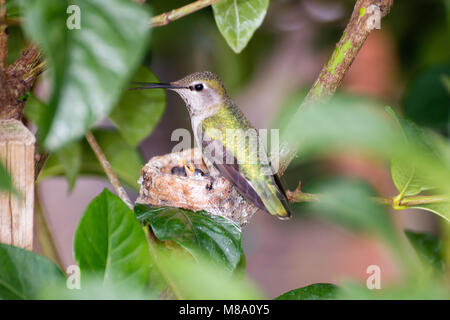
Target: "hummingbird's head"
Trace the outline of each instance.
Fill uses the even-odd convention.
[[[140,87],[130,89],[164,88],[177,92],[185,102],[188,109],[191,115],[200,115],[212,113],[221,106],[228,97],[226,90],[219,77],[213,73],[208,71],[192,73],[191,74],[177,81],[169,83],[136,83],[142,86]]]

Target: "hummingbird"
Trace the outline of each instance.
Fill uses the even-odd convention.
[[[212,72],[205,71],[191,74],[177,81],[166,83],[133,82],[140,87],[129,88],[133,90],[160,88],[175,91],[184,101],[188,110],[196,143],[202,150],[202,157],[212,176],[221,175],[231,182],[237,189],[241,195],[260,209],[282,219],[287,218],[291,215],[286,195],[277,175],[271,170],[267,170],[270,166],[265,149],[260,142],[255,148],[255,140],[259,141],[257,132],[229,96],[220,78]]]

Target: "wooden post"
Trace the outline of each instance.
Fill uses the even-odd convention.
[[[32,250],[33,246],[33,217],[34,195],[34,151],[35,137],[20,121],[12,119],[2,119],[0,122],[0,160],[11,176],[14,187],[18,191],[18,195],[6,192],[0,192],[0,242]]]

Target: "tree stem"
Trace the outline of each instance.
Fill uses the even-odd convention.
[[[125,203],[130,209],[134,209],[132,203],[128,195],[113,170],[103,151],[93,135],[90,131],[87,131],[85,135],[88,142],[96,156],[98,160],[109,180],[118,195]]]
[[[369,35],[378,25],[382,17],[387,16],[394,0],[357,0],[351,17],[345,29],[341,38],[327,63],[323,67],[321,72],[304,100],[300,106],[299,110],[312,105],[325,101],[330,98],[341,84],[352,63]],[[288,145],[281,150],[280,168],[278,174],[281,176],[287,168],[289,164],[295,156],[298,150],[291,149]]]
[[[198,0],[182,7],[167,12],[151,18],[150,21],[150,25],[153,27],[163,26],[168,24],[173,21],[181,18],[213,4],[220,0]]]
[[[443,203],[450,202],[450,197],[443,195],[437,195],[423,196],[419,195],[417,196],[410,196],[404,197],[398,202],[398,207],[411,207],[423,205],[428,204],[439,203]],[[319,194],[303,193],[300,189],[300,183],[298,188],[294,191],[287,191],[287,197],[289,201],[294,203],[299,202],[317,202],[321,200],[321,195]],[[393,206],[394,204],[394,198],[378,197],[374,197],[372,200],[377,203],[384,205]]]

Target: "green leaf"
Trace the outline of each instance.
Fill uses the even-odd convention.
[[[64,146],[55,152],[55,154],[62,166],[69,185],[69,190],[72,190],[74,186],[79,173],[81,168],[81,151],[82,153],[81,144],[77,141],[73,141]]]
[[[444,202],[440,203],[434,203],[424,204],[411,207],[414,208],[421,209],[435,214],[443,218],[449,222],[450,222],[450,203],[448,202]]]
[[[320,201],[311,205],[311,208],[320,216],[343,225],[348,228],[358,232],[369,232],[379,236],[383,239],[395,249],[399,249],[399,242],[393,225],[384,207],[376,203],[373,199],[374,194],[371,188],[365,183],[361,181],[349,179],[338,179],[321,183],[313,189],[314,193],[320,194]]]
[[[444,262],[442,250],[442,241],[436,237],[430,234],[416,232],[408,230],[405,230],[405,234],[421,260],[426,266],[430,266],[436,271],[440,272],[444,271]]]
[[[35,253],[16,247],[4,244],[0,244],[0,299],[36,299],[39,291],[46,287],[55,285],[65,279],[63,272],[51,261]]]
[[[147,288],[139,288],[128,283],[121,283],[120,285],[110,282],[106,283],[97,277],[82,276],[83,278],[80,289],[68,289],[65,283],[53,286],[50,286],[41,291],[38,298],[44,300],[140,300],[157,299],[157,295],[158,294]]]
[[[43,124],[40,128],[44,146],[50,150],[56,150],[68,142],[81,137],[86,130],[109,113],[120,97],[121,91],[141,59],[146,48],[149,32],[148,21],[150,16],[144,8],[129,0],[80,0],[75,3],[80,8],[81,29],[69,30],[66,24],[75,13],[67,14],[66,11],[71,1],[40,0],[38,1],[22,1],[22,8],[24,16],[24,29],[31,39],[41,46],[49,63],[52,86],[52,92],[48,108],[44,118]]]
[[[285,293],[276,298],[275,300],[328,300],[335,299],[338,287],[332,284],[324,283],[317,283],[304,287],[292,290]]]
[[[262,23],[267,11],[269,3],[269,0],[223,0],[213,4],[212,6],[215,19],[219,30],[231,48],[237,53],[241,52],[246,46],[256,30]]]
[[[123,284],[129,286],[144,287],[149,279],[150,267],[150,255],[146,237],[140,224],[132,212],[121,199],[106,189],[90,203],[79,223],[74,240],[74,256],[81,270],[82,274],[95,275],[102,277],[105,283]]]
[[[154,262],[162,272],[169,286],[176,298],[181,299],[198,300],[235,299],[239,300],[244,299],[262,299],[261,294],[252,283],[245,279],[241,279],[234,276],[222,268],[218,268],[216,264],[209,263],[205,257],[195,262],[191,257],[181,254],[176,250],[164,250],[155,246],[152,250],[156,253],[157,258]]]
[[[93,133],[120,181],[135,190],[139,189],[138,181],[141,169],[143,165],[143,161],[141,156],[137,149],[132,147],[126,143],[117,131],[109,130],[94,130]],[[89,175],[105,176],[103,169],[95,156],[86,140],[82,140],[81,145],[81,161],[80,174]],[[65,174],[64,166],[58,157],[51,155],[47,161],[44,168],[39,175],[39,179],[43,179],[52,176]]]
[[[156,237],[162,241],[166,241],[170,240],[176,243],[186,250],[197,260],[207,257],[230,272],[245,266],[245,257],[241,245],[241,230],[239,226],[230,220],[220,216],[211,216],[204,212],[194,212],[180,208],[164,207],[148,207],[144,205],[135,205],[135,213],[139,220],[143,222],[147,222],[151,227]]]
[[[432,182],[426,176],[417,173],[416,168],[410,164],[405,157],[394,157],[391,161],[391,173],[393,181],[401,197],[406,196],[416,195],[425,190],[428,190],[433,188]],[[408,120],[399,118],[391,108],[386,109],[396,120],[403,133],[404,139],[404,143],[416,145],[425,154],[435,157],[433,147],[426,131]]]
[[[48,106],[34,95],[35,94],[29,94],[31,95],[27,98],[24,110],[24,114],[27,119],[32,121],[36,126],[38,129],[38,135],[40,135],[40,130],[39,130],[43,125],[45,114],[48,110]]]
[[[125,91],[122,96],[118,104],[113,110],[110,115],[112,122],[117,126],[119,131],[123,137],[130,145],[135,146],[152,132],[164,113],[166,101],[166,95],[164,89],[154,89],[150,90],[139,90]],[[141,67],[131,80],[138,82],[160,82],[154,73],[147,68]]]
[[[449,298],[448,289],[443,281],[436,281],[436,278],[425,277],[419,275],[415,278],[409,278],[406,282],[399,285],[390,286],[385,288],[382,281],[382,285],[381,289],[368,289],[366,283],[362,284],[351,282],[341,284],[338,291],[337,299],[350,300],[431,300],[448,300]]]

